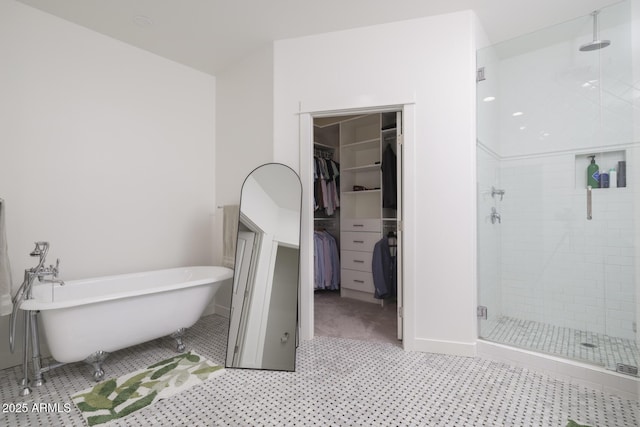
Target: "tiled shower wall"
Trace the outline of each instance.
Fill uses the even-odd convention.
[[[500,268],[501,311],[503,315],[600,333],[635,340],[634,324],[636,313],[634,219],[634,187],[593,190],[593,220],[586,220],[586,190],[576,178],[576,156],[572,154],[558,154],[516,159],[501,159],[500,164],[500,184],[506,191],[503,201],[497,204],[502,220],[499,232],[501,257]],[[496,245],[491,237],[484,244],[482,234],[479,238],[479,248]],[[482,272],[482,255],[478,265]]]

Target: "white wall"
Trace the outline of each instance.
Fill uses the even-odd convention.
[[[268,45],[219,73],[216,77],[217,88],[216,103],[216,149],[221,154],[217,157],[216,168],[217,187],[216,192],[218,204],[238,204],[240,200],[240,192],[244,180],[255,167],[273,161],[273,46]]]
[[[270,44],[219,73],[216,77],[216,150],[217,154],[215,166],[216,186],[216,202],[218,206],[239,204],[243,181],[257,166],[273,161],[273,49]],[[213,242],[214,263],[222,264],[222,209],[217,209],[213,221],[214,235],[221,236]],[[231,286],[223,286],[215,296],[216,313],[226,314],[231,304]]]
[[[300,131],[297,113],[301,110],[308,112],[400,104],[415,102],[415,125],[406,131],[413,136],[406,146],[405,181],[405,285],[408,290],[405,310],[408,334],[405,338],[406,349],[474,355],[476,335],[475,221],[476,211],[475,180],[475,17],[471,11],[457,13],[276,42],[274,47],[275,65],[274,159],[300,170]],[[303,276],[302,286],[313,289]],[[309,261],[303,252],[303,263]]]
[[[211,230],[209,216],[215,208],[215,78],[85,29],[14,1],[1,1],[0,6],[0,94],[0,196],[6,200],[6,222],[10,259],[14,280],[21,280],[24,268],[33,267],[35,259],[28,256],[36,240],[50,240],[49,263],[61,258],[61,278],[70,279],[188,265],[211,264]],[[0,348],[1,367],[17,363],[3,344]],[[6,343],[7,317],[0,319],[0,342]]]

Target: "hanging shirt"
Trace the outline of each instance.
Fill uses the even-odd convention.
[[[384,237],[374,245],[372,260],[372,271],[375,290],[374,297],[378,299],[383,299],[395,297],[397,292],[397,274],[396,257],[394,253],[392,256],[391,248],[388,237]]]
[[[314,289],[324,289],[325,276],[324,264],[324,255],[323,242],[322,238],[318,232],[314,232]]]
[[[335,290],[339,289],[340,269],[339,257],[337,243],[334,237],[326,231],[314,231],[314,289],[324,289]]]

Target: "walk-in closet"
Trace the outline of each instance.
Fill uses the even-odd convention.
[[[401,268],[401,175],[402,167],[401,144],[402,124],[400,111],[385,111],[375,113],[314,118],[313,147],[314,183],[313,211],[314,215],[314,278],[315,334],[373,341],[397,342],[402,337],[401,310],[402,287]]]

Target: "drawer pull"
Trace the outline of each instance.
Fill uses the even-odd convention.
[[[364,260],[353,260],[353,262],[358,263],[364,263]]]
[[[362,240],[353,240],[353,243],[358,243],[362,244],[365,242]]]
[[[364,224],[353,224],[353,227],[364,227]]]
[[[357,283],[365,284],[363,283],[366,283],[362,280],[358,280],[354,279],[353,281]]]

